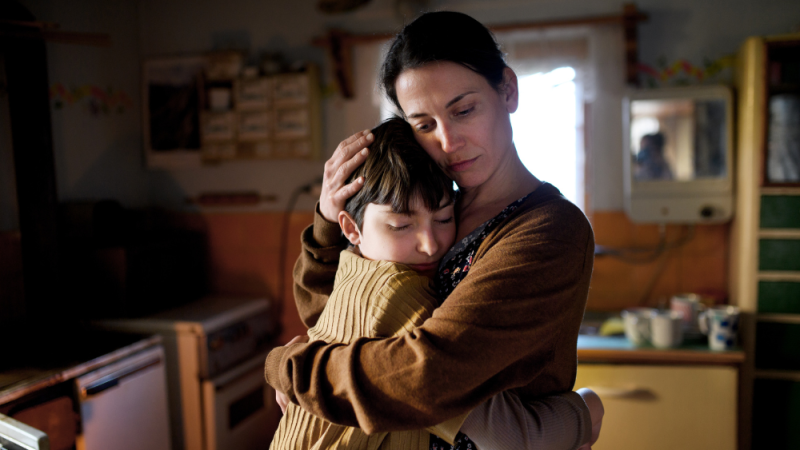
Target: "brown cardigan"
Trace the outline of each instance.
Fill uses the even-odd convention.
[[[328,344],[320,341],[275,348],[267,357],[264,374],[268,383],[308,411],[334,423],[360,427],[368,433],[426,428],[468,411],[499,392],[511,389],[524,401],[573,389],[577,364],[577,336],[586,301],[593,264],[594,236],[585,215],[550,185],[545,183],[484,240],[476,253],[469,274],[423,325],[403,337],[379,339],[362,338],[348,345]],[[331,291],[340,251],[347,245],[336,224],[328,223],[318,213],[314,225],[303,232],[303,252],[294,270],[296,303],[305,325],[314,326]]]

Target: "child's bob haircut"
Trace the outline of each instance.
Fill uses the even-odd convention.
[[[430,212],[440,210],[442,200],[454,200],[453,182],[430,157],[415,139],[411,126],[404,120],[398,117],[394,117],[387,120],[372,130],[374,141],[369,147],[369,154],[365,162],[351,174],[347,182],[349,183],[360,177],[364,177],[364,186],[346,202],[345,208],[361,230],[366,205],[370,203],[381,205],[391,205],[393,213],[410,214],[410,203],[417,197]]]

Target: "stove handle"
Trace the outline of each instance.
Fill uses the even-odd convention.
[[[123,379],[154,366],[161,364],[162,358],[159,356],[135,365],[129,366],[105,376],[83,387],[80,392],[81,400],[85,400],[102,392],[119,385]]]

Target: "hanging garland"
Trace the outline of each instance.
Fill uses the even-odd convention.
[[[93,115],[117,113],[124,113],[125,110],[133,107],[133,102],[129,96],[122,90],[115,90],[110,87],[104,89],[96,85],[91,85],[87,84],[69,89],[62,83],[54,83],[50,89],[50,98],[53,103],[54,109],[59,110],[83,101],[87,104],[88,109]]]

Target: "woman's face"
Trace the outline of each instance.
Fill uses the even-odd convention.
[[[463,189],[480,186],[493,177],[501,175],[504,168],[510,167],[516,157],[509,115],[516,110],[518,98],[516,77],[510,69],[506,69],[504,87],[499,93],[480,75],[460,65],[450,62],[439,62],[403,71],[398,78],[395,85],[398,100],[408,121],[413,127],[418,142],[446,173]]]

